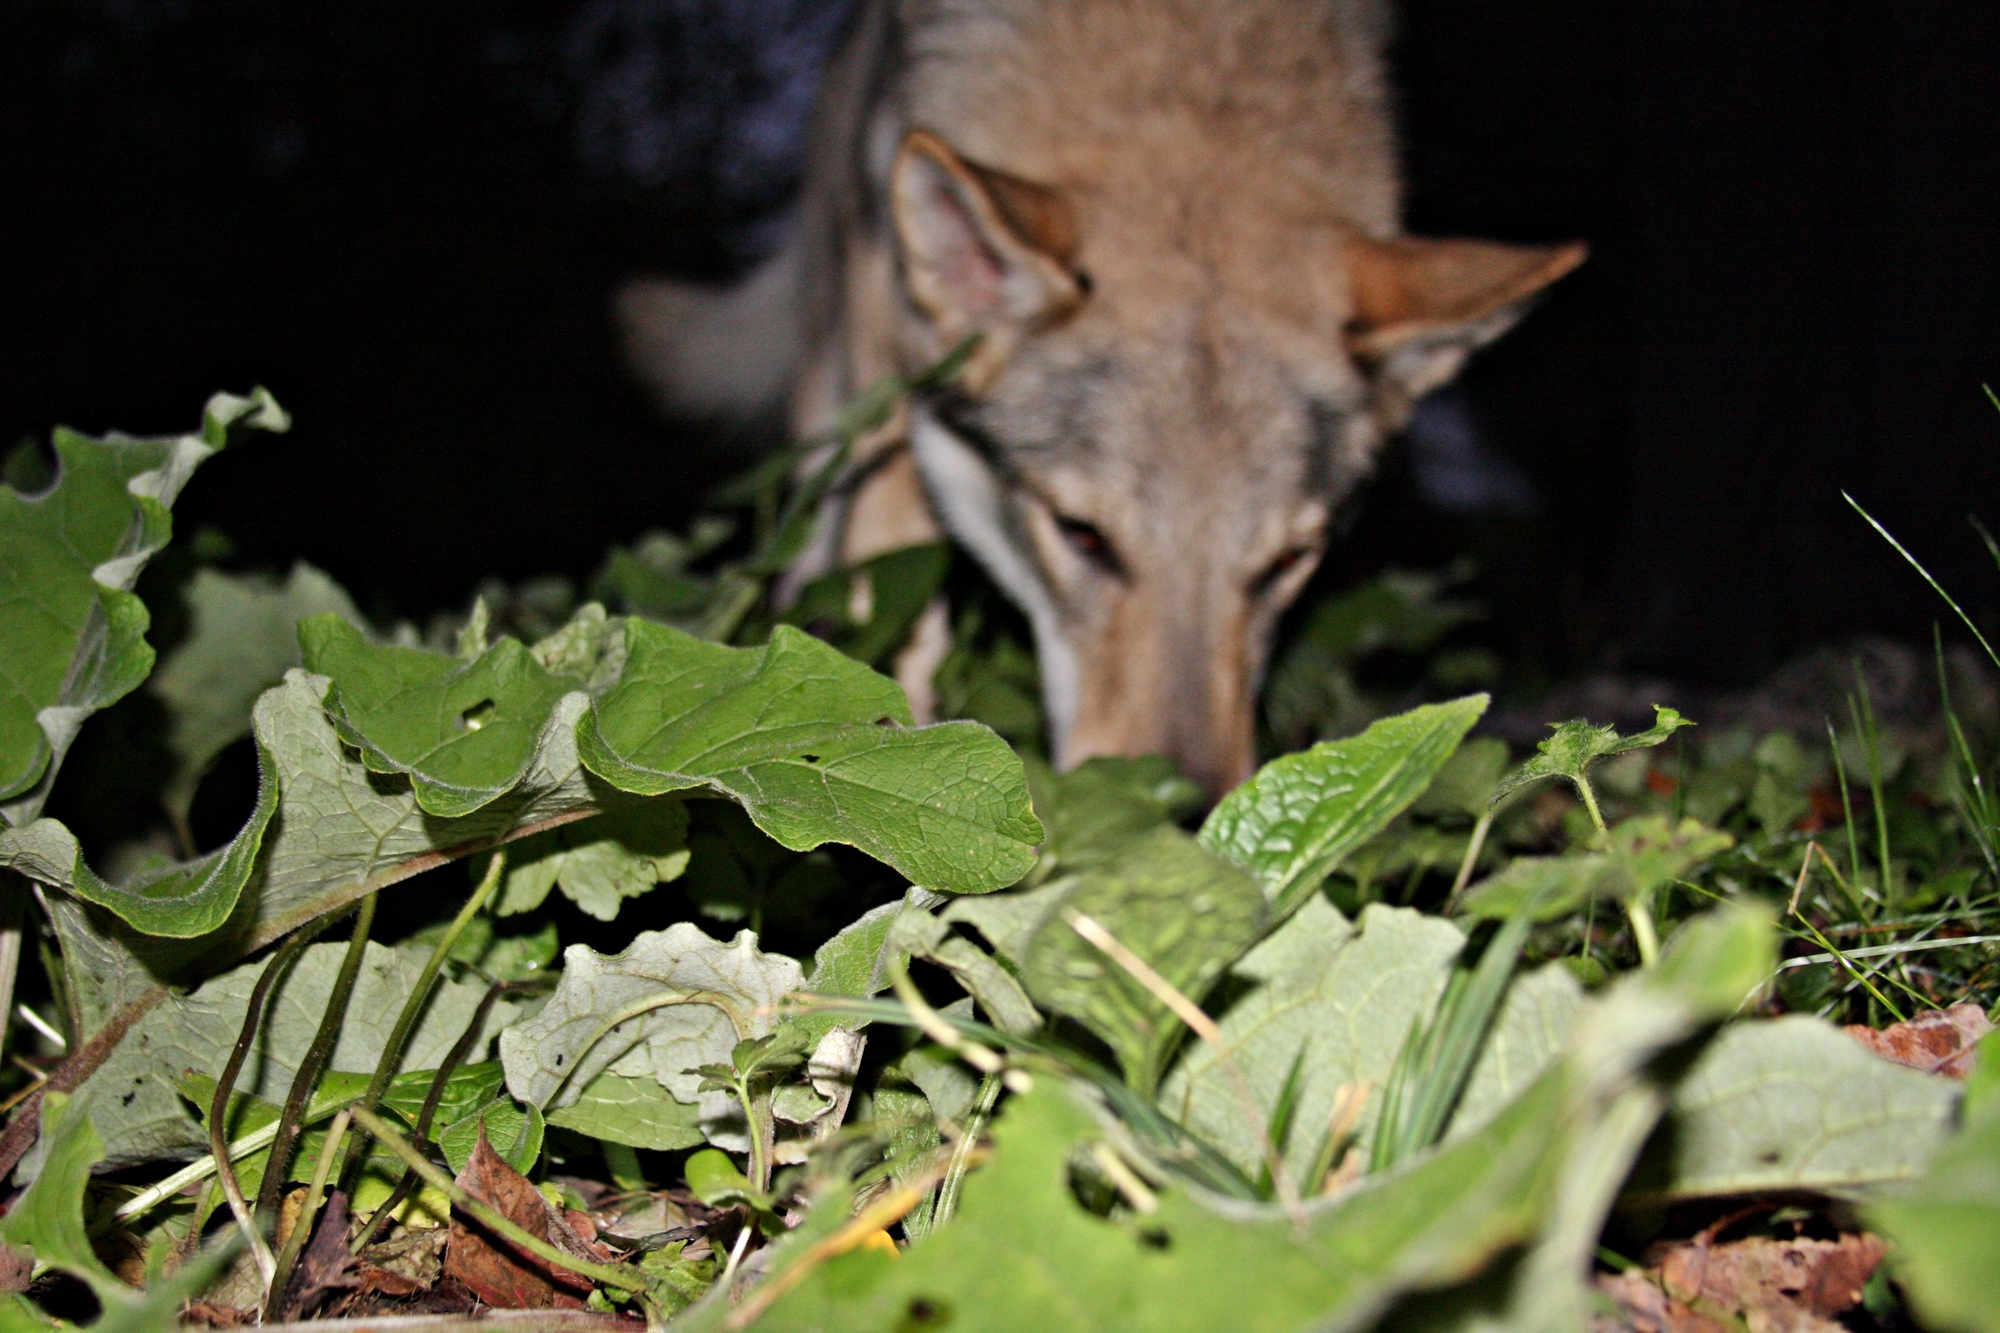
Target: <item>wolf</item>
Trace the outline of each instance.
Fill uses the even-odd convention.
[[[788,245],[736,290],[715,292],[650,281],[627,286],[617,299],[633,362],[679,409],[727,413],[782,402],[800,438],[827,429],[839,404],[883,376],[916,373],[978,336],[951,388],[921,396],[859,448],[826,513],[811,570],[948,534],[972,553],[1031,621],[1057,766],[1094,756],[1164,753],[1215,795],[1245,779],[1255,764],[1255,700],[1275,623],[1320,562],[1333,514],[1419,400],[1518,320],[1539,293],[1585,259],[1584,245],[1527,246],[1403,235],[1395,138],[1383,51],[1389,17],[1378,0],[874,0],[862,7],[822,86],[797,226]],[[946,622],[934,607],[897,670],[921,709]]]

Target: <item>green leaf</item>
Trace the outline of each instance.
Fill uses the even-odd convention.
[[[197,466],[227,445],[235,427],[285,431],[289,418],[261,388],[246,399],[220,393],[208,400],[199,434],[142,440],[118,434],[95,440],[60,428],[53,436],[60,472],[52,488],[32,498],[0,485],[0,802],[0,818],[10,825],[25,824],[39,815],[51,778],[84,718],[139,686],[153,666],[154,652],[144,639],[149,613],[131,589],[147,560],[167,543],[171,533],[170,507]]]
[[[1203,824],[1201,844],[1254,873],[1280,920],[1302,906],[1344,857],[1376,833],[1424,792],[1489,702],[1485,694],[1476,694],[1445,704],[1427,705],[1376,723],[1359,736],[1330,742],[1273,761],[1224,799]]]
[[[1151,1215],[1109,1221],[1082,1210],[1068,1186],[1075,1145],[1098,1136],[1095,1119],[1046,1078],[1010,1103],[994,1127],[995,1161],[968,1179],[954,1220],[895,1258],[868,1251],[845,1253],[814,1272],[755,1326],[770,1330],[838,1328],[853,1333],[919,1327],[918,1319],[947,1321],[954,1333],[1032,1329],[1045,1333],[1124,1328],[1160,1333],[1356,1328],[1400,1290],[1464,1272],[1530,1233],[1539,1211],[1551,1157],[1561,1085],[1550,1079],[1485,1130],[1410,1172],[1314,1212],[1298,1227],[1276,1210],[1210,1212],[1185,1194],[1169,1190]]]
[[[1187,1030],[1166,1004],[1071,925],[1079,914],[1096,922],[1188,999],[1198,1005],[1220,974],[1254,945],[1263,930],[1268,908],[1257,882],[1241,869],[1206,850],[1180,830],[1168,824],[1129,841],[1117,861],[1049,885],[1050,908],[1019,959],[1023,984],[1041,1006],[1075,1018],[1111,1046],[1132,1086],[1150,1092]]]
[[[880,666],[906,639],[933,596],[937,594],[950,567],[950,546],[943,543],[930,543],[893,550],[846,569],[835,570],[805,585],[783,622],[811,631],[849,656],[872,666]]]
[[[728,1125],[741,1123],[741,1111],[730,1094],[701,1091],[699,1065],[726,1063],[736,1043],[773,1032],[778,1002],[803,982],[797,961],[758,949],[755,935],[745,930],[726,946],[687,922],[663,931],[641,933],[622,954],[605,956],[578,944],[566,950],[562,979],[540,1012],[504,1031],[499,1042],[509,1089],[518,1100],[554,1111],[577,1103],[584,1088],[605,1072],[636,1078],[650,1076],[681,1102],[698,1103],[712,1139]]]
[[[1599,759],[1661,744],[1679,729],[1695,725],[1671,708],[1655,704],[1656,726],[1629,737],[1619,737],[1612,726],[1595,726],[1579,720],[1552,724],[1555,733],[1540,743],[1537,753],[1501,782],[1491,798],[1495,804],[1522,786],[1549,777],[1564,777],[1575,783],[1582,783],[1589,767]]]
[[[605,922],[616,918],[624,901],[680,877],[688,863],[686,810],[681,801],[668,799],[618,807],[598,816],[519,840],[511,853],[505,879],[495,902],[495,914],[504,916],[538,909],[555,886],[585,913]]]
[[[689,1191],[704,1203],[714,1204],[759,1198],[748,1179],[726,1153],[709,1147],[689,1156],[684,1166],[684,1177]]]
[[[1591,898],[1609,898],[1624,902],[1645,898],[1700,863],[1735,845],[1731,835],[1710,829],[1690,818],[1676,825],[1664,815],[1647,815],[1624,820],[1610,830],[1608,847],[1601,851],[1572,852],[1556,857],[1521,857],[1473,887],[1460,902],[1461,911],[1474,918],[1506,919],[1526,910],[1537,920],[1554,920],[1581,909]]]
[[[692,1147],[704,1141],[698,1105],[677,1099],[650,1076],[631,1077],[605,1072],[587,1083],[574,1103],[547,1114],[547,1124],[593,1137],[642,1149],[671,1151]]]
[[[103,1302],[129,1299],[132,1293],[100,1261],[91,1246],[84,1219],[84,1201],[92,1170],[105,1156],[104,1144],[91,1122],[84,1099],[50,1091],[42,1101],[42,1137],[45,1153],[42,1171],[0,1221],[0,1237],[10,1245],[30,1250],[37,1261],[62,1270],[86,1282]]]
[[[494,1098],[504,1082],[503,1070],[497,1059],[456,1066],[447,1080],[432,1122],[433,1127],[454,1124]],[[419,1069],[397,1074],[383,1092],[379,1105],[414,1125],[437,1072],[432,1069]],[[333,1074],[321,1085],[338,1076]]]
[[[544,1118],[539,1108],[531,1105],[524,1109],[505,1096],[495,1098],[465,1117],[451,1124],[437,1136],[438,1146],[444,1153],[454,1175],[463,1170],[476,1149],[482,1130],[497,1153],[516,1170],[524,1174],[530,1172],[540,1158],[544,1135]]]
[[[593,706],[577,730],[578,749],[591,771],[625,790],[651,795],[705,786],[737,799],[762,829],[788,848],[805,851],[831,840],[859,847],[926,887],[965,894],[1005,888],[1028,870],[1043,832],[1032,814],[1020,761],[996,735],[973,723],[950,723],[912,729],[907,705],[895,684],[791,627],[779,626],[764,649],[730,649],[637,620],[627,622],[628,659],[621,681]]]
[[[1357,1126],[1359,1142],[1368,1143],[1379,1109],[1379,1093],[1412,1021],[1429,1012],[1464,944],[1464,936],[1447,922],[1406,909],[1370,905],[1353,926],[1317,897],[1234,967],[1232,981],[1245,992],[1220,1017],[1221,1047],[1191,1044],[1161,1088],[1160,1101],[1167,1114],[1212,1144],[1246,1172],[1255,1173],[1262,1163],[1263,1110],[1273,1106],[1293,1060],[1304,1050],[1295,1121],[1303,1128],[1290,1137],[1284,1161],[1296,1180],[1311,1164],[1342,1087],[1357,1091],[1364,1082],[1375,1089]],[[1231,1064],[1247,1086],[1249,1109],[1237,1090]]]
[[[1927,1173],[1909,1187],[1874,1203],[1867,1211],[1870,1224],[1898,1242],[1890,1260],[1900,1284],[1926,1327],[1992,1333],[2000,1329],[2000,1111],[1988,1106],[1936,1154]]]
[[[1884,1061],[1837,1029],[1817,1019],[1795,1014],[1769,1021],[1735,1023],[1725,1028],[1673,1090],[1668,1132],[1653,1146],[1630,1187],[1635,1197],[1689,1197],[1791,1190],[1838,1193],[1918,1178],[1949,1134],[1958,1095],[1951,1082]]]
[[[546,670],[518,640],[501,639],[470,662],[416,648],[371,644],[359,629],[330,613],[301,621],[298,631],[306,668],[331,678],[325,706],[343,740],[357,748],[371,771],[408,775],[420,806],[431,814],[455,819],[473,813],[520,784],[528,772],[556,701],[574,686]]]
[[[260,780],[256,805],[244,826],[226,846],[193,861],[141,872],[122,885],[107,883],[90,870],[69,831],[54,819],[39,819],[25,828],[0,831],[0,864],[111,911],[137,929],[150,935],[183,939],[209,934],[229,919],[254,871],[270,824],[281,803],[276,761],[267,748],[258,746]]]
[[[1172,763],[1160,755],[1135,758],[1097,757],[1059,775],[1036,765],[1035,805],[1047,833],[1038,874],[1078,871],[1114,858],[1127,841],[1162,824],[1174,823],[1202,808],[1206,798],[1198,786],[1180,775]]]
[[[169,995],[141,1019],[83,1087],[112,1163],[119,1165],[207,1152],[207,1135],[186,1108],[176,1087],[189,1072],[219,1072],[239,1033],[248,998],[266,963],[261,958],[211,979],[187,995]],[[345,945],[310,945],[275,990],[238,1090],[269,1102],[283,1103],[298,1065],[320,1022]],[[328,1064],[333,1071],[372,1073],[393,1024],[422,967],[422,955],[368,944],[343,1027]],[[486,986],[441,980],[405,1047],[401,1069],[435,1069],[459,1038],[483,997]],[[484,1032],[492,1034],[512,1018],[516,1006],[502,1000],[488,1018]]]
[[[163,799],[178,818],[185,819],[197,785],[218,754],[251,731],[252,708],[261,692],[281,683],[287,670],[302,665],[297,628],[302,619],[328,612],[355,624],[365,623],[346,592],[324,573],[302,562],[295,564],[283,584],[265,575],[233,575],[206,568],[198,570],[184,591],[190,621],[186,639],[166,658],[149,686],[168,706],[172,722],[168,738],[178,764]]]

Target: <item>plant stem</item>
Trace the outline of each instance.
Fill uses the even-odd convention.
[[[1002,1085],[999,1074],[988,1074],[983,1077],[976,1099],[958,1140],[954,1145],[943,1177],[938,1186],[938,1196],[930,1225],[933,1230],[946,1225],[955,1211],[965,1175],[981,1134],[997,1102]]]
[[[735,1082],[735,1090],[744,1108],[749,1149],[750,1180],[754,1189],[760,1193],[768,1192],[771,1167],[771,1146],[767,1141],[764,1123],[760,1120],[748,1077],[739,1076]]]
[[[218,1179],[239,1228],[256,1261],[264,1288],[267,1294],[275,1272],[275,1262],[244,1197],[229,1159],[226,1135],[230,1098],[254,1040],[262,1013],[273,985],[285,973],[309,940],[318,934],[324,923],[316,923],[295,933],[268,961],[251,993],[237,1039],[219,1079],[210,1108],[209,1131]]]
[[[281,1114],[256,1205],[257,1215],[275,1218],[296,1141],[301,1131],[301,1118],[338,1037],[371,931],[378,898],[371,894],[359,904],[349,940],[324,1013],[310,1045],[297,1070]]]
[[[483,907],[499,884],[506,861],[505,851],[494,851],[482,880],[434,947],[395,1022],[367,1088],[357,1104],[356,1112],[372,1111],[389,1084],[401,1060],[408,1035],[429,1000],[430,993],[443,964],[472,917]],[[364,1157],[357,1140],[349,1145],[341,1167],[340,1180],[350,1187]]]
[[[426,1182],[447,1196],[455,1208],[461,1208],[502,1239],[555,1266],[567,1269],[601,1284],[635,1294],[645,1294],[646,1284],[632,1269],[610,1266],[567,1253],[522,1228],[490,1205],[467,1192],[372,1111],[357,1106],[351,1110],[354,1123],[398,1157]]]
[[[421,1147],[427,1144],[432,1122],[453,1073],[469,1054],[500,995],[514,989],[522,989],[535,983],[494,982],[489,987],[466,1027],[435,1073],[413,1128],[413,1141]],[[399,1205],[415,1187],[418,1177],[408,1169],[391,1194],[373,1213],[369,1221],[349,1244],[350,1252],[357,1254],[370,1243]]]
[[[27,896],[25,882],[14,872],[0,873],[0,1053],[4,1053],[7,1037],[11,1030],[11,1018],[23,944]]]
[[[346,1136],[352,1112],[344,1110],[337,1115],[319,1155],[298,1217],[277,1258],[275,1274],[263,1313],[266,1322],[275,1319],[280,1312],[297,1258],[309,1239],[335,1157]]]
[[[1858,840],[1849,785],[1835,727],[1829,716],[1825,720],[1843,806],[1843,818],[1850,855],[1850,874],[1857,902],[1861,904],[1860,889],[1860,864]],[[1869,915],[1863,903],[1860,909],[1863,919],[1867,920]]]
[[[1444,911],[1448,912],[1468,886],[1475,869],[1485,841],[1494,819],[1494,811],[1490,806],[1480,814],[1473,828],[1468,846],[1447,899]]]
[[[1608,829],[1590,783],[1583,774],[1579,773],[1574,778],[1574,783],[1584,802],[1589,816],[1601,839],[1608,839]]]
[[[1886,801],[1883,787],[1879,736],[1866,679],[1857,660],[1855,670],[1861,705],[1861,718],[1866,720],[1862,732],[1865,742],[1872,802],[1875,817],[1879,871],[1884,905],[1891,905],[1896,901]]]
[[[1659,959],[1659,942],[1654,922],[1648,904],[1636,897],[1627,904],[1627,914],[1633,929],[1635,942],[1644,968],[1649,969],[1656,967]]]

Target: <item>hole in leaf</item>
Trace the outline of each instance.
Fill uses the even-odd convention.
[[[920,1297],[911,1300],[906,1309],[905,1318],[898,1324],[898,1333],[913,1333],[917,1330],[937,1329],[946,1326],[950,1321],[949,1309],[934,1301]]]
[[[496,711],[496,704],[494,700],[488,699],[475,704],[462,712],[457,721],[458,728],[463,731],[476,731],[485,725]]]
[[[1172,1244],[1171,1237],[1163,1228],[1153,1227],[1140,1230],[1137,1235],[1141,1245],[1148,1249],[1164,1252],[1170,1249]]]
[[[820,762],[820,755],[808,753],[801,756],[804,763],[811,764],[816,764]]]

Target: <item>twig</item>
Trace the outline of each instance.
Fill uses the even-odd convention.
[[[1474,826],[1469,843],[1446,902],[1445,911],[1449,911],[1466,889],[1475,870],[1485,840],[1495,817],[1493,809],[1489,806],[1481,812]]]
[[[378,897],[373,894],[361,901],[322,1019],[295,1074],[277,1124],[277,1130],[255,1207],[259,1216],[275,1217],[308,1101],[343,1026],[346,1010],[371,933]]]
[[[1816,840],[1809,842],[1793,890],[1787,910],[1789,915],[1798,916],[1798,909],[1803,890],[1808,880],[1814,853],[1818,848]]]
[[[1267,1119],[1258,1111],[1245,1077],[1224,1043],[1218,1024],[1093,917],[1066,906],[1062,915],[1078,934],[1113,960],[1176,1015],[1210,1047],[1231,1084],[1236,1099],[1262,1143],[1264,1159],[1280,1202],[1296,1226],[1303,1227],[1306,1219],[1296,1188],[1271,1137]]]
[[[469,921],[485,904],[499,884],[506,861],[505,851],[495,851],[490,859],[487,872],[431,952],[395,1022],[367,1088],[357,1104],[357,1112],[372,1111],[389,1084],[401,1060],[408,1035],[426,1005],[443,964]],[[348,1146],[340,1171],[340,1180],[349,1188],[360,1169],[364,1155],[358,1139]]]

